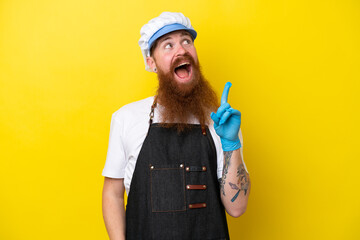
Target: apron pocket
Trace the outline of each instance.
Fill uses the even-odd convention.
[[[185,186],[184,169],[183,164],[175,165],[163,166],[150,166],[150,173],[151,195],[151,200],[152,212],[165,212],[184,211],[186,210],[185,193]]]

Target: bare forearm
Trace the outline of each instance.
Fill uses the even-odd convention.
[[[250,190],[250,181],[249,174],[246,172],[244,164],[241,158],[240,149],[228,152],[224,152],[224,164],[222,177],[220,180],[220,184],[221,198],[224,205],[227,211],[231,216],[238,217],[244,213],[246,209]]]
[[[109,186],[109,183],[104,185],[103,196],[102,207],[104,220],[105,224],[110,240],[125,240],[125,218],[124,199],[123,194],[114,194],[114,193]]]

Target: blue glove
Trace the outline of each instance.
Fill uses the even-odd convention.
[[[237,110],[233,109],[227,101],[228,97],[229,90],[232,85],[230,82],[226,82],[221,99],[221,104],[216,113],[212,112],[210,116],[214,122],[214,127],[216,132],[220,137],[222,145],[223,151],[232,151],[240,148],[241,145],[238,134],[240,129],[241,119],[241,113]]]

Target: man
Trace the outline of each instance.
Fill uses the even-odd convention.
[[[156,97],[152,97],[124,106],[113,114],[110,132],[110,139],[106,163],[103,172],[105,179],[103,191],[103,213],[105,223],[110,239],[229,239],[224,207],[231,216],[239,217],[246,209],[250,188],[250,180],[242,157],[240,123],[240,112],[230,107],[226,101],[231,83],[226,83],[219,108],[216,95],[201,73],[194,43],[197,34],[191,25],[190,20],[180,13],[164,12],[158,17],[151,20],[141,28],[139,44],[143,53],[146,69],[157,74],[159,81],[159,86]],[[129,194],[125,213],[124,207],[124,189]]]

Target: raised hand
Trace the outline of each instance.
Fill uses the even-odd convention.
[[[216,113],[212,112],[210,116],[214,122],[214,126],[216,133],[220,136],[222,147],[224,151],[232,151],[237,149],[241,147],[241,144],[238,135],[240,129],[241,119],[241,114],[238,110],[231,108],[230,104],[227,102],[229,90],[232,85],[230,82],[226,82],[221,99],[221,104]]]

